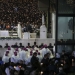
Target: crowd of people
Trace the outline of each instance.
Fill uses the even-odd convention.
[[[32,27],[33,32],[32,30],[33,33],[37,27],[38,28],[39,28],[41,24],[42,20],[42,11],[41,13],[38,9],[38,1],[36,0],[21,0],[23,1],[19,0],[4,0],[0,1],[0,29],[3,30],[16,30],[16,25],[17,27],[18,22],[22,22],[21,23],[22,28],[26,28],[28,26],[26,25],[31,25]],[[28,31],[24,29],[23,32],[26,31]]]
[[[20,46],[14,45],[10,47],[8,47],[8,48],[4,53],[3,58],[2,56],[2,60],[0,59],[0,75],[2,75],[1,73],[5,73],[5,75],[75,75],[75,51],[74,51],[71,53],[67,53],[63,50],[61,54],[57,53],[55,55],[55,46],[52,46],[51,43],[48,47],[46,44],[41,44],[39,47],[35,42],[33,46],[31,46],[28,42],[28,46],[24,47],[21,44]]]

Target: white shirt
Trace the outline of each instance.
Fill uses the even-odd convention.
[[[10,75],[10,71],[8,67],[5,69],[5,71],[6,75]]]

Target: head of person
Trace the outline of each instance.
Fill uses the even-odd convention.
[[[17,56],[17,52],[14,52],[14,55]]]
[[[36,42],[34,42],[34,45],[36,45]]]
[[[50,53],[47,53],[47,58],[50,58]]]
[[[20,64],[24,64],[24,61],[22,60],[19,61]]]
[[[34,51],[33,56],[35,56],[36,58],[37,54],[36,51],[35,53]]]
[[[8,46],[8,50],[11,50],[10,46],[9,48]]]
[[[30,46],[30,43],[28,43],[28,46]]]
[[[40,55],[40,52],[38,52],[38,55]]]
[[[6,46],[8,46],[8,43],[6,43]]]
[[[47,48],[47,45],[45,43],[44,48]]]
[[[18,51],[18,48],[16,48],[15,51]]]
[[[45,60],[47,58],[47,54],[45,54],[44,56]]]
[[[19,43],[20,46],[22,46],[22,43]]]

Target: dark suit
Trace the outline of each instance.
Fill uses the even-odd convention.
[[[40,64],[38,58],[34,56],[32,56],[31,60],[32,70],[34,70],[39,69],[40,71]]]

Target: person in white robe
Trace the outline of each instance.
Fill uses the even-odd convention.
[[[43,56],[49,52],[48,48],[47,50],[47,45],[44,45],[44,48],[42,50],[42,57],[45,57]]]
[[[18,55],[17,57],[17,52],[13,52],[15,53],[11,56],[11,62],[15,63],[16,64],[19,60]]]
[[[2,58],[2,60],[4,64],[9,62],[9,58],[8,54],[9,54],[7,51],[6,53]]]
[[[30,55],[28,57],[28,59],[27,59],[25,64],[28,65],[30,65],[31,60],[33,53],[34,52],[30,52]]]
[[[38,59],[39,57],[39,62],[41,62],[42,58],[41,54],[40,53],[39,51],[37,54]]]
[[[19,57],[20,59],[18,60],[26,61],[27,57],[25,49],[26,48],[22,49],[19,53]]]
[[[13,50],[11,50],[11,46],[10,48],[9,46],[7,51],[9,51],[9,56],[10,58],[13,54]]]

